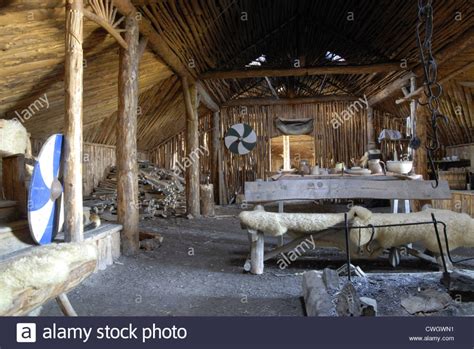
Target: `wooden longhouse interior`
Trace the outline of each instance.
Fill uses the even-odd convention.
[[[474,235],[474,9],[470,0],[436,1],[420,11],[418,1],[331,0],[5,0],[0,1],[0,289],[0,314],[83,315],[289,315],[293,316],[348,315],[349,309],[322,310],[309,294],[325,285],[312,287],[308,272],[333,275],[342,285],[356,281],[356,293],[378,302],[378,316],[422,315],[404,302],[421,288],[435,288],[439,297],[457,292],[439,281],[441,274],[470,278],[471,298],[459,303],[450,298],[442,309],[429,310],[437,315],[473,315]],[[63,278],[44,274],[39,285],[18,271],[25,262],[48,271],[48,260],[68,267]],[[395,289],[389,298],[382,290]]]

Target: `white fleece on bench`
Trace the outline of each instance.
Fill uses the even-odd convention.
[[[29,253],[23,257],[1,265],[0,274],[0,314],[10,307],[14,300],[13,296],[18,290],[30,288],[39,289],[66,281],[69,275],[71,266],[77,263],[86,262],[97,259],[97,250],[96,246],[89,242],[83,242],[79,243],[68,243],[54,244],[36,247]]]
[[[349,213],[353,217],[352,226],[381,225],[420,222],[428,222],[432,220],[431,213],[434,213],[436,220],[444,222],[447,226],[447,230],[448,242],[450,250],[460,247],[474,247],[474,219],[468,215],[447,210],[429,209],[420,212],[404,214],[393,214],[373,213],[367,209],[360,207],[354,207]],[[369,254],[372,258],[381,253],[385,248],[396,247],[412,243],[420,243],[427,249],[438,254],[439,250],[433,223],[425,225],[417,225],[394,227],[376,228],[373,241],[369,246]],[[366,245],[369,241],[372,233],[372,229],[353,229],[351,235],[352,242],[362,245]],[[441,241],[444,250],[446,250],[443,228],[442,224],[438,224]]]
[[[249,229],[260,231],[267,235],[274,236],[280,236],[286,233],[294,235],[300,235],[311,234],[323,230],[340,223],[344,222],[344,213],[328,214],[304,213],[283,213],[265,212],[261,206],[253,211],[244,211],[240,213],[239,217],[242,225]]]

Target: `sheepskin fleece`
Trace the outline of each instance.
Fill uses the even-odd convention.
[[[13,301],[13,295],[22,289],[30,288],[39,289],[66,281],[69,275],[72,265],[97,259],[97,249],[95,245],[89,242],[83,242],[79,243],[71,243],[53,244],[34,248],[32,252],[21,258],[5,264],[0,271],[0,314],[7,310]]]
[[[419,222],[432,221],[431,213],[434,213],[437,220],[444,222],[447,226],[448,239],[450,251],[459,247],[474,247],[474,219],[466,214],[457,213],[448,210],[428,209],[420,212],[405,214],[388,214],[374,213],[362,207],[353,207],[349,215],[353,217],[352,226],[364,226],[370,224],[376,225]],[[380,248],[377,253],[386,248],[395,247],[417,242],[422,244],[425,248],[435,253],[439,252],[439,249],[433,225],[419,225],[417,226],[389,227],[376,229],[374,237]],[[362,229],[358,230],[352,230],[351,239],[361,245],[365,245],[369,242],[372,231],[369,229]],[[443,248],[446,249],[442,225],[438,225]]]
[[[14,154],[25,154],[27,151],[29,139],[26,128],[20,122],[13,120],[8,120],[0,119],[0,156],[6,156]]]
[[[257,230],[262,232],[267,235],[274,236],[280,236],[286,233],[297,235],[311,234],[321,230],[327,229],[339,223],[344,223],[344,214],[320,214],[286,213],[282,213],[266,212],[260,209],[253,211],[245,211],[240,213],[239,217],[242,225],[249,229]]]

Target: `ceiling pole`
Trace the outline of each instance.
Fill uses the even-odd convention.
[[[233,106],[242,106],[265,105],[290,105],[301,104],[316,103],[336,101],[354,101],[360,99],[356,96],[346,95],[324,95],[320,96],[308,97],[286,98],[282,98],[276,99],[272,97],[254,98],[244,98],[234,99],[230,100],[222,105],[228,107]]]
[[[123,255],[133,255],[139,251],[139,234],[138,179],[137,146],[137,122],[138,92],[139,40],[138,22],[135,16],[130,15],[125,18],[125,39],[128,49],[120,48],[119,57],[119,73],[117,126],[116,130],[117,140],[116,152],[118,176],[117,183],[117,205],[118,221],[123,227],[121,238]]]
[[[379,63],[360,65],[332,65],[312,66],[297,68],[268,68],[216,71],[209,71],[200,75],[200,78],[204,80],[209,79],[232,79],[276,77],[282,77],[291,76],[295,77],[300,76],[334,74],[367,74],[383,72],[392,72],[404,70],[401,66],[399,62],[390,62],[386,63]]]
[[[471,28],[462,34],[455,40],[446,45],[435,53],[439,67],[443,63],[448,62],[451,58],[455,57],[470,47],[474,46],[474,28]],[[411,77],[423,75],[423,67],[419,64],[413,72],[408,72],[392,82],[382,90],[369,98],[369,104],[374,105],[381,102],[395,93],[399,92],[401,88],[406,86]]]
[[[83,38],[83,0],[66,0],[65,67],[65,75],[64,79],[65,91],[65,118],[64,157],[64,170],[63,181],[64,185],[65,237],[66,242],[83,241],[83,210],[82,181],[82,136],[83,102],[83,50],[82,46]]]
[[[148,38],[148,45],[162,60],[173,72],[181,78],[186,77],[190,83],[195,81],[197,79],[181,61],[179,57],[169,48],[163,36],[156,31],[150,21],[144,17],[142,15],[139,22],[139,30],[142,35]],[[113,0],[113,4],[121,14],[128,16],[137,16],[137,11],[131,0]],[[209,109],[213,111],[218,110],[217,104],[207,92],[203,85],[198,82],[199,95],[204,98],[201,98],[204,105]]]

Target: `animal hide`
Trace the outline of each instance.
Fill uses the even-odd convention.
[[[344,213],[325,214],[281,213],[265,212],[262,205],[257,205],[254,211],[245,211],[240,213],[239,217],[243,228],[260,231],[269,236],[280,236],[287,233],[294,238],[298,238],[307,235],[317,233],[323,230],[327,230],[336,225],[342,225],[344,222]],[[330,230],[314,237],[314,244],[319,247],[338,248],[345,252],[345,234],[344,230]],[[358,246],[350,241],[350,250],[353,258],[358,258]],[[351,214],[355,214],[354,210]],[[347,219],[351,219],[350,215]]]
[[[466,214],[457,213],[448,210],[428,209],[420,212],[404,214],[392,214],[374,213],[362,207],[355,207],[351,209],[350,216],[353,217],[352,226],[381,225],[421,222],[428,222],[432,220],[431,214],[434,213],[436,220],[444,222],[447,226],[447,232],[449,249],[453,250],[459,247],[474,247],[474,219]],[[372,231],[371,229],[353,229],[351,233],[351,240],[358,245],[363,246],[369,257],[375,257],[381,254],[384,249],[401,246],[412,243],[419,243],[428,250],[439,254],[439,249],[433,224],[427,224],[425,225],[414,225],[379,228],[375,228],[374,239],[370,242]],[[438,223],[438,229],[440,234],[443,250],[446,251],[446,247],[442,225]]]
[[[278,130],[284,135],[302,135],[311,133],[313,130],[313,118],[299,119],[289,119],[277,118],[275,121],[275,125]]]
[[[474,219],[467,215],[445,210],[428,209],[421,212],[405,214],[391,214],[373,213],[369,210],[359,206],[355,206],[348,213],[348,218],[352,226],[382,225],[431,221],[431,213],[435,214],[436,219],[447,224],[448,242],[450,250],[460,247],[474,247]],[[239,216],[242,226],[248,229],[257,230],[271,236],[279,236],[287,233],[294,237],[298,237],[319,232],[344,223],[344,213],[331,214],[276,213],[263,211],[263,207],[259,205],[254,211],[243,211]],[[374,240],[370,241],[372,230],[367,228],[352,229],[350,235],[350,245],[351,255],[356,258],[374,258],[380,255],[385,249],[415,243],[420,243],[427,249],[435,253],[440,253],[433,225],[427,225],[375,228]],[[344,230],[330,230],[315,237],[314,242],[318,247],[336,247],[345,252],[345,235]],[[443,248],[446,250],[442,225],[438,225]]]
[[[34,248],[32,252],[19,259],[3,264],[0,273],[0,315],[14,302],[13,296],[19,290],[30,288],[39,289],[66,281],[69,275],[71,266],[79,262],[85,262],[97,259],[97,249],[94,244],[86,242],[80,243],[69,243],[53,244]]]
[[[328,228],[344,221],[344,214],[340,213],[332,214],[283,213],[265,212],[261,206],[258,206],[256,210],[252,211],[245,211],[240,213],[239,217],[242,225],[248,229],[257,230],[262,232],[267,235],[274,236],[280,236],[287,233],[293,236],[311,234]]]

